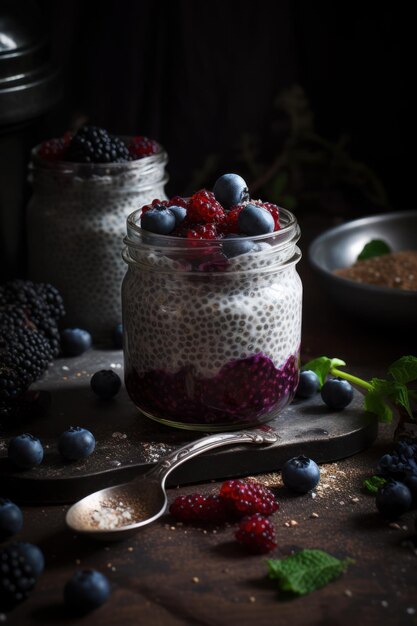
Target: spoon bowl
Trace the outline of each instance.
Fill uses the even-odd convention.
[[[278,434],[266,425],[258,429],[209,435],[184,446],[169,454],[146,473],[130,482],[106,488],[88,495],[73,505],[67,512],[66,523],[71,530],[103,541],[115,541],[126,539],[134,534],[141,528],[153,522],[165,513],[168,502],[165,487],[166,479],[173,469],[190,459],[206,451],[222,446],[240,443],[269,444],[277,442]]]

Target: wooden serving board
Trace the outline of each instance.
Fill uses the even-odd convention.
[[[52,395],[52,407],[46,416],[22,423],[0,434],[0,495],[9,497],[19,502],[34,503],[64,503],[74,501],[95,490],[126,481],[149,468],[167,453],[189,441],[202,437],[204,433],[173,429],[159,424],[143,416],[130,401],[124,388],[113,401],[99,401],[89,387],[90,377],[99,369],[113,369],[123,377],[123,359],[121,351],[90,350],[82,356],[69,359],[57,359],[45,375],[34,387],[49,390]],[[276,471],[292,456],[304,453],[319,462],[333,461],[355,454],[371,444],[377,435],[377,424],[373,417],[362,409],[362,397],[357,393],[351,405],[341,412],[333,412],[323,405],[318,394],[314,400],[295,401],[277,418],[269,424],[281,435],[277,443],[267,446],[245,445],[225,447],[191,460],[175,470],[167,483],[173,485]],[[26,431],[40,438],[46,454],[41,465],[31,470],[16,471],[7,459],[7,446],[11,437]],[[57,450],[57,439],[70,425],[86,427],[95,435],[97,443],[95,452],[84,461],[69,463],[63,461]]]

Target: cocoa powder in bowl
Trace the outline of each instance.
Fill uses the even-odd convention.
[[[338,269],[333,272],[339,276],[356,282],[373,285],[393,288],[411,291],[417,291],[417,250],[409,250],[407,251],[395,252],[355,262],[352,267]]]

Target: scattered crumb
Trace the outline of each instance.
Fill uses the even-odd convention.
[[[409,607],[406,609],[406,613],[410,615],[414,615],[416,611],[415,610],[413,607]]]
[[[353,503],[357,503],[359,502],[359,498],[357,497],[351,497],[351,502]]]
[[[176,530],[176,527],[174,526],[170,526],[170,530]]]
[[[340,501],[339,503],[342,507],[345,503],[344,501]]]
[[[192,578],[192,582],[196,584],[198,584],[200,581],[199,577],[195,576]]]
[[[381,605],[383,608],[387,608],[388,606],[388,602],[386,600],[382,600],[384,601],[381,601]]]
[[[344,592],[345,595],[350,598],[351,597],[353,596],[352,591],[350,589],[346,589]]]
[[[390,524],[389,522],[389,527],[396,530],[401,530],[401,526],[397,523],[395,522],[391,522]]]
[[[298,522],[295,520],[291,520],[289,524],[290,524],[291,528],[292,527],[298,526]]]
[[[315,512],[314,512],[312,513],[311,513],[310,517],[313,518],[319,518],[319,514]]]
[[[130,552],[133,552],[134,550],[134,548],[130,546],[126,549]]]
[[[250,596],[249,598],[249,602],[251,603],[255,603],[256,601],[256,600],[255,596]]]

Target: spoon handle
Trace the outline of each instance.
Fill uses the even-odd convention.
[[[225,445],[250,443],[257,444],[270,444],[276,442],[278,438],[278,434],[271,428],[266,426],[257,429],[218,433],[206,436],[193,442],[188,443],[176,450],[166,456],[145,474],[147,478],[155,479],[159,479],[163,485],[168,475],[178,466],[192,458],[205,452]]]

